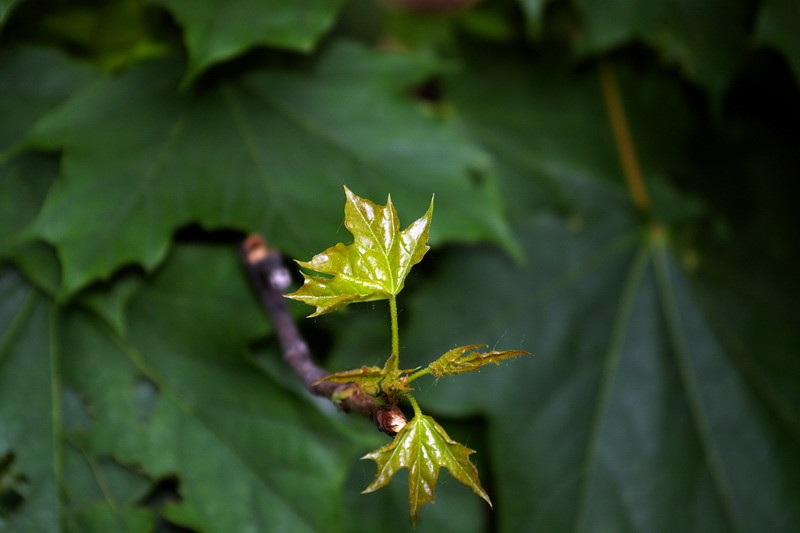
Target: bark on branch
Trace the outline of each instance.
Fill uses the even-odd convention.
[[[358,384],[351,383],[341,384],[322,381],[329,373],[314,363],[308,346],[301,336],[297,327],[289,312],[287,302],[282,293],[290,285],[291,277],[288,269],[284,266],[281,254],[276,250],[268,249],[260,235],[249,235],[242,244],[242,257],[251,280],[258,293],[265,308],[273,322],[281,346],[283,358],[303,382],[310,392],[331,399],[342,411],[358,413],[370,419],[380,431],[393,437],[406,423],[406,418],[396,405],[382,405],[376,402],[375,398],[363,392]]]

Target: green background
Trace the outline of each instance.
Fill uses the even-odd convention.
[[[258,232],[290,258],[304,259],[350,236],[342,224],[343,188],[382,204],[390,192],[404,226],[421,216],[436,193],[430,252],[412,272],[400,297],[401,369],[425,364],[454,346],[478,343],[535,354],[467,375],[415,381],[417,400],[455,439],[471,448],[494,509],[443,472],[434,503],[422,508],[417,531],[584,532],[791,532],[800,529],[800,348],[797,266],[800,154],[800,2],[792,0],[519,0],[489,0],[461,9],[435,11],[435,2],[240,0],[193,2],[178,0],[0,0],[0,532],[201,532],[410,531],[405,475],[375,494],[359,494],[374,476],[374,464],[357,458],[389,441],[366,421],[336,412],[329,402],[310,397],[282,362],[273,331],[239,261],[238,246],[245,233]],[[383,363],[390,351],[388,306],[378,301],[304,321],[311,308],[291,304],[319,361],[331,371]]]

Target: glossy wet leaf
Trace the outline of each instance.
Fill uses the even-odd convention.
[[[191,0],[157,0],[156,3],[161,4],[172,12],[184,29],[184,40],[191,56],[186,74],[187,79],[192,79],[213,64],[228,60],[257,46],[268,46],[306,52],[311,51],[317,41],[335,23],[335,17],[343,2],[339,0],[313,0],[309,2],[297,3],[290,0],[212,0],[199,4]]]
[[[348,511],[345,517],[343,531],[380,531],[390,533],[407,533],[410,529],[408,509],[408,485],[400,480],[390,483],[380,490],[366,495],[360,493],[374,476],[372,466],[356,461],[352,466],[347,485],[343,489]],[[485,503],[460,484],[444,479],[437,484],[435,504],[424,506],[421,510],[414,528],[414,533],[439,533],[452,530],[467,533],[486,532],[488,518]],[[386,437],[380,436],[381,441]]]
[[[356,369],[333,373],[320,380],[336,383],[355,383],[359,385],[363,391],[374,396],[380,389],[380,384],[386,377],[386,373],[384,368],[373,366],[371,367],[363,366]]]
[[[477,370],[486,365],[491,364],[499,365],[501,360],[512,358],[522,355],[529,355],[529,352],[518,350],[504,350],[500,351],[496,350],[481,353],[478,349],[488,347],[485,345],[467,345],[450,350],[428,365],[432,375],[438,378],[450,374],[459,374]]]
[[[399,219],[390,197],[384,207],[357,196],[346,188],[345,225],[352,234],[355,241],[348,245],[340,243],[316,255],[309,262],[297,261],[302,267],[330,277],[304,273],[304,284],[300,289],[286,296],[316,307],[312,317],[330,312],[352,303],[388,299],[399,293],[411,268],[420,261],[429,248],[427,244],[433,210],[433,200],[423,216],[401,231]]]
[[[415,55],[372,51],[354,43],[335,42],[304,68],[257,69],[186,94],[176,91],[182,64],[168,61],[149,63],[88,87],[38,125],[29,141],[39,148],[63,151],[63,179],[50,192],[33,230],[56,247],[64,269],[62,297],[132,262],[151,270],[165,257],[173,231],[192,222],[211,229],[223,228],[262,232],[269,243],[291,257],[309,256],[333,242],[342,217],[339,191],[345,182],[363,193],[383,197],[390,192],[401,205],[423,210],[433,191],[448,195],[448,204],[437,211],[437,226],[430,239],[435,242],[493,239],[512,247],[492,182],[471,183],[470,172],[482,172],[487,158],[454,130],[426,117],[405,91],[407,86],[430,74],[432,65]]]
[[[377,464],[378,470],[375,478],[363,492],[367,493],[372,492],[388,484],[400,469],[405,468],[409,470],[408,480],[410,513],[414,522],[422,506],[429,502],[433,502],[436,485],[441,467],[445,467],[455,479],[468,486],[491,505],[490,499],[480,484],[477,470],[468,457],[473,451],[451,439],[440,425],[431,417],[424,415],[417,415],[399,432],[389,444],[364,456],[363,459],[373,459]]]

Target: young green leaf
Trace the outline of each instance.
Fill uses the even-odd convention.
[[[345,213],[345,225],[353,235],[354,241],[351,245],[338,244],[315,256],[308,262],[297,261],[302,267],[331,277],[304,274],[305,282],[299,290],[285,296],[317,307],[312,317],[327,313],[351,303],[387,299],[401,292],[406,277],[412,266],[420,261],[429,248],[426,244],[433,211],[433,198],[427,213],[404,230],[400,231],[399,218],[389,196],[386,206],[380,206],[357,196],[345,187],[346,196]]]
[[[396,375],[385,368],[374,366],[371,367],[363,366],[359,368],[330,374],[317,382],[326,381],[336,383],[355,383],[359,385],[362,391],[375,397],[382,392],[387,394],[390,399],[395,399],[394,396],[399,392],[413,390],[408,384],[405,377],[400,377],[400,373],[406,373],[411,372],[415,369],[398,371]]]
[[[365,393],[375,396],[379,393],[381,386],[381,381],[385,380],[386,374],[385,369],[375,366],[369,367],[363,366],[359,368],[330,374],[316,383],[326,381],[336,383],[357,383]]]
[[[330,374],[316,383],[327,381],[337,383],[378,384],[381,380],[385,378],[385,369],[375,366],[363,366],[359,368]]]
[[[405,467],[409,469],[409,499],[411,519],[415,524],[419,510],[425,503],[434,501],[434,493],[440,467],[445,466],[454,478],[466,485],[491,505],[491,500],[480,484],[477,469],[467,457],[474,451],[452,440],[441,426],[431,417],[419,414],[412,419],[394,438],[391,443],[366,455],[361,459],[373,459],[378,467],[376,477],[363,493],[372,492],[388,484],[398,470]]]
[[[506,359],[522,355],[529,355],[529,352],[518,350],[491,351],[491,352],[480,353],[476,350],[487,347],[484,345],[467,345],[450,350],[428,365],[432,375],[438,378],[448,374],[457,374],[469,372],[491,363],[498,364],[500,360]]]

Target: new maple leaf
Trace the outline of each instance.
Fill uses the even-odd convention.
[[[438,378],[448,374],[459,374],[477,370],[483,366],[492,363],[498,365],[500,360],[516,357],[520,355],[530,355],[528,351],[514,350],[493,351],[482,353],[478,352],[477,349],[488,347],[485,345],[467,345],[450,350],[428,365],[428,367],[433,375]]]
[[[407,373],[417,369],[401,370],[397,372],[392,372],[385,367],[383,368],[375,366],[362,366],[361,368],[333,373],[319,380],[317,383],[325,381],[336,383],[353,383],[358,384],[363,392],[373,396],[377,396],[381,393],[386,394],[387,398],[391,400],[397,400],[397,394],[406,391],[412,390],[404,377],[400,377],[399,373]]]
[[[402,232],[397,214],[389,196],[385,207],[359,197],[344,186],[346,197],[344,224],[354,237],[354,243],[347,245],[340,243],[316,255],[309,262],[297,261],[303,268],[333,277],[303,274],[305,282],[299,290],[285,296],[317,307],[312,317],[330,312],[351,303],[388,299],[398,294],[403,288],[405,279],[412,266],[420,261],[429,248],[426,244],[433,212],[433,198],[427,212]]]
[[[400,468],[409,468],[409,493],[410,513],[414,524],[421,507],[426,503],[434,501],[434,492],[440,469],[444,465],[454,478],[468,486],[491,506],[491,501],[479,482],[477,469],[467,457],[474,451],[452,440],[441,426],[431,417],[418,413],[394,438],[389,444],[364,456],[362,459],[373,459],[378,465],[376,477],[362,493],[372,492],[388,484]]]

